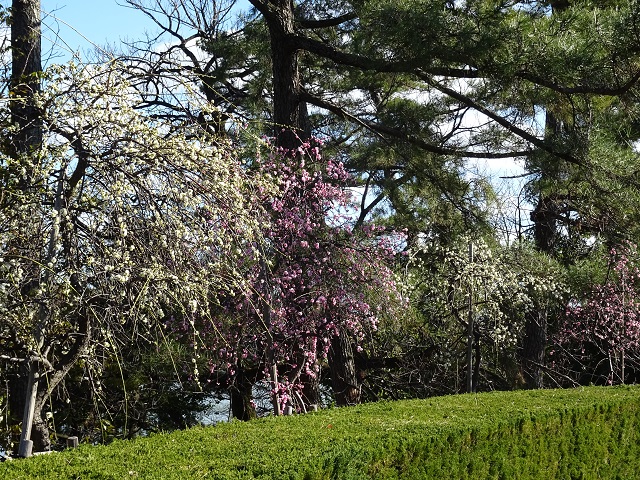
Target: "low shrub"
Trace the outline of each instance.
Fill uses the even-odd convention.
[[[0,464],[0,478],[9,480],[30,479],[237,479],[431,479],[595,479],[636,478],[640,463],[640,387],[593,387],[570,390],[547,390],[487,393],[368,404],[355,407],[332,409],[306,415],[263,419],[245,423],[235,422],[152,436],[131,441],[118,441],[108,446],[82,446],[78,449]]]

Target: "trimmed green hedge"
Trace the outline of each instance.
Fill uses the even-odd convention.
[[[245,423],[236,422],[129,441],[119,441],[107,446],[83,446],[75,450],[0,464],[0,478],[8,480],[31,479],[114,479],[304,479],[490,479],[632,479],[640,476],[640,387],[590,387],[571,390],[553,390],[502,392],[369,404],[351,408],[332,409],[306,415],[263,419]]]

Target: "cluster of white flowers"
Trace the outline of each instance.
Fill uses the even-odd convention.
[[[82,318],[91,317],[93,324],[102,326],[105,334],[114,331],[132,334],[119,327],[124,321],[145,324],[163,321],[167,305],[191,315],[206,315],[212,293],[244,288],[236,268],[244,243],[258,235],[260,230],[252,194],[259,188],[272,188],[249,176],[230,147],[219,139],[195,138],[187,125],[183,129],[137,110],[137,95],[116,65],[79,65],[72,63],[51,67],[45,76],[45,88],[37,100],[43,109],[45,145],[14,169],[11,157],[0,160],[13,177],[7,184],[15,186],[3,196],[8,206],[0,208],[0,332],[9,333],[23,345],[32,344],[33,331],[39,331],[38,349],[42,348],[48,334],[72,338]],[[28,171],[30,190],[16,187]]]
[[[503,348],[510,348],[516,345],[524,325],[525,314],[540,307],[541,302],[562,296],[567,290],[559,280],[559,275],[550,265],[548,270],[532,270],[540,261],[528,257],[533,253],[500,246],[492,248],[481,239],[462,238],[454,247],[446,248],[436,245],[426,245],[410,253],[409,260],[402,281],[405,293],[411,297],[436,324],[441,325],[463,312],[467,315],[470,295],[472,300],[473,315],[478,328],[497,345]],[[471,259],[469,244],[474,245]]]

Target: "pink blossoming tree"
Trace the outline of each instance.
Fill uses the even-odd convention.
[[[226,380],[231,383],[233,415],[242,418],[254,416],[251,390],[256,381],[265,380],[271,387],[272,403],[275,413],[283,412],[288,406],[302,411],[310,404],[317,403],[317,388],[321,365],[329,363],[334,397],[337,404],[350,404],[359,387],[353,359],[353,349],[360,349],[367,336],[375,332],[381,310],[401,303],[390,264],[401,247],[402,236],[373,225],[367,225],[356,230],[352,228],[354,216],[352,193],[347,187],[352,180],[342,164],[322,156],[320,141],[306,142],[294,151],[269,148],[267,155],[256,162],[259,173],[274,181],[277,188],[264,192],[261,201],[268,215],[263,224],[264,245],[247,244],[243,263],[237,267],[248,276],[252,289],[222,298],[215,323],[205,328],[217,342],[209,345],[217,357],[210,365],[212,373],[220,369],[226,370]]]
[[[557,361],[568,362],[579,367],[583,381],[590,380],[597,375],[603,375],[608,383],[622,383],[638,368],[640,359],[640,274],[638,253],[635,245],[628,242],[610,251],[607,279],[602,283],[594,285],[586,299],[572,299],[567,309],[565,321],[559,331],[560,356]],[[585,375],[592,378],[585,379]]]

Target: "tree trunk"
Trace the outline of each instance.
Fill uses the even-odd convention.
[[[523,339],[522,358],[521,365],[527,388],[543,388],[543,375],[542,368],[544,364],[547,344],[547,332],[548,314],[547,309],[543,308],[529,314],[525,320],[525,334]],[[534,224],[534,239],[537,250],[553,256],[556,249],[558,208],[553,198],[542,192],[539,197],[537,206],[530,216]],[[554,115],[550,106],[546,104],[545,131],[545,140],[549,140],[559,135],[566,126]],[[570,5],[568,0],[551,0],[550,5],[553,13],[567,9]],[[543,168],[542,175],[547,174]]]
[[[526,316],[525,325],[525,332],[522,351],[522,371],[526,387],[530,389],[538,389],[543,387],[543,368],[545,360],[545,352],[547,344],[547,313],[546,309],[542,308],[536,311],[531,312]]]
[[[360,382],[357,373],[355,363],[355,358],[350,338],[347,332],[341,329],[340,334],[333,337],[329,351],[329,366],[331,371],[332,387],[335,401],[338,406],[354,405],[360,403]]]
[[[257,413],[252,401],[252,390],[253,384],[247,376],[242,368],[240,367],[237,373],[234,385],[230,388],[231,404],[231,412],[233,417],[243,421],[247,421],[257,418]]]
[[[473,357],[474,333],[473,294],[474,296],[473,287],[473,278],[470,278],[471,282],[469,286],[468,299],[467,339],[466,352],[466,393],[473,393]],[[472,264],[474,260],[473,243],[471,242],[468,247],[469,263]],[[478,364],[478,358],[476,358],[476,364]]]
[[[293,0],[271,0],[267,1],[249,0],[263,15],[269,29],[272,63],[273,87],[273,113],[274,131],[277,145],[290,149],[294,149],[310,136],[310,131],[306,106],[300,100],[301,86],[298,65],[299,48],[291,38],[295,32],[295,17]]]
[[[480,333],[477,331],[475,331],[474,336],[474,340],[475,360],[472,379],[471,390],[472,394],[477,392],[480,378],[480,367],[482,359],[481,354]]]
[[[537,250],[552,255],[556,249],[557,227],[557,207],[552,197],[544,194],[540,194],[537,204],[531,215],[531,219],[534,223],[534,241]],[[541,175],[544,177],[544,173]]]
[[[43,140],[41,115],[34,102],[34,95],[41,91],[40,81],[41,65],[41,35],[40,0],[13,0],[11,10],[11,41],[12,65],[10,83],[10,101],[9,106],[12,124],[17,129],[10,137],[10,153],[17,165],[22,165],[25,173],[21,175],[18,185],[24,193],[33,187],[37,156],[32,155],[40,150]],[[32,441],[37,451],[47,447],[49,440],[48,430],[39,417],[41,412],[35,408],[39,382],[40,371],[39,364],[31,360],[20,367],[20,373],[12,379],[9,395],[11,404],[12,416],[22,415],[22,433],[19,454],[32,453],[28,442]],[[31,424],[35,417],[39,427],[32,432]],[[24,246],[17,245],[16,251],[20,251]]]
[[[26,174],[22,176],[19,182],[20,189],[24,191],[33,184],[33,169],[28,158],[28,154],[38,150],[42,143],[42,124],[40,115],[34,105],[33,94],[41,91],[38,74],[41,70],[40,0],[13,0],[11,10],[11,40],[12,66],[10,82],[11,100],[9,104],[12,125],[18,130],[10,136],[10,154],[18,165],[24,165]],[[10,378],[10,413],[13,419],[20,421],[23,415],[29,374],[29,366],[26,362],[21,364],[16,375]],[[24,249],[24,245],[15,245],[15,251],[20,252]]]
[[[12,124],[17,127],[17,131],[12,137],[12,155],[17,159],[39,149],[42,143],[42,123],[41,116],[33,100],[33,95],[41,91],[40,74],[42,70],[41,61],[41,43],[40,0],[13,0],[11,12],[11,37],[12,67],[10,85],[11,97],[10,108]],[[27,179],[29,179],[32,169],[27,169]]]
[[[319,406],[321,402],[320,393],[320,379],[321,375],[319,370],[315,376],[311,376],[307,374],[302,374],[301,376],[303,387],[302,395],[305,407],[307,411],[310,411],[313,405]]]

